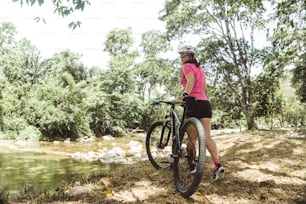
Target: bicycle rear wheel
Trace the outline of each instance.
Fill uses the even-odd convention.
[[[147,155],[152,165],[157,169],[162,169],[169,168],[173,160],[171,156],[170,157],[172,150],[171,129],[171,125],[169,121],[159,121],[154,123],[153,123],[148,130],[146,138],[146,149]]]
[[[197,118],[191,117],[184,123],[180,131],[179,140],[180,138],[180,146],[175,148],[174,165],[174,176],[176,188],[181,194],[184,197],[189,197],[195,192],[201,181],[203,174],[205,164],[206,152],[206,141],[203,127],[201,123]],[[190,166],[195,166],[195,171],[191,172]],[[194,140],[191,139],[193,136]]]

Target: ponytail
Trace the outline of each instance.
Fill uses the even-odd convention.
[[[200,64],[197,60],[197,59],[192,56],[192,59],[191,59],[184,63],[188,63],[195,64],[196,67],[200,67]]]

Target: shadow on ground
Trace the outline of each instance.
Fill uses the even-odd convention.
[[[208,153],[203,179],[196,193],[187,199],[183,198],[176,190],[174,186],[173,174],[171,170],[155,170],[151,165],[149,161],[140,162],[124,166],[120,169],[112,172],[101,172],[91,176],[69,186],[61,186],[53,192],[49,192],[33,195],[19,199],[19,203],[32,201],[38,203],[155,203],[185,203],[246,203],[250,204],[255,203],[306,203],[306,139],[295,139],[291,137],[288,131],[255,131],[221,135],[215,138],[219,148],[222,161],[226,169],[226,176],[224,180],[217,182],[211,182],[212,167],[212,163]],[[71,188],[76,185],[85,186],[90,190],[87,193],[72,195],[68,193]]]

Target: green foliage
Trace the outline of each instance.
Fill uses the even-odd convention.
[[[134,90],[135,86],[135,81],[134,83],[135,78],[132,65],[133,67],[135,57],[135,53],[127,54],[129,53],[125,54],[120,54],[112,57],[109,63],[110,65],[110,69],[106,71],[103,75],[101,80],[102,80],[101,84],[102,90],[108,93],[117,92],[121,93],[122,94],[130,92],[132,90]]]
[[[126,29],[115,29],[111,31],[107,34],[105,44],[105,48],[104,50],[106,51],[112,56],[128,53],[129,52],[132,45],[133,45],[134,41],[132,37],[132,30],[130,27]]]
[[[53,12],[59,15],[59,16],[66,17],[70,15],[76,11],[82,11],[84,10],[86,5],[90,5],[90,1],[88,0],[72,0],[74,1],[67,0],[61,1],[63,0],[52,0],[54,1],[49,2],[53,4],[54,8]],[[25,4],[29,6],[33,6],[33,5],[37,4],[42,7],[45,2],[44,0],[13,0],[13,2],[18,2],[22,7]],[[76,28],[81,26],[81,22],[79,21],[72,21],[74,22],[70,22],[68,26],[74,30]],[[40,17],[36,17],[35,19],[36,21],[40,21],[41,19]],[[47,22],[45,21],[47,20],[43,19],[44,22]]]
[[[91,135],[90,124],[90,118],[87,114],[87,110],[82,101],[85,96],[81,89],[83,88],[84,82],[88,77],[87,69],[79,62],[79,56],[71,52],[67,51],[54,55],[51,59],[41,62],[39,52],[29,41],[22,39],[14,44],[0,59],[0,67],[7,84],[2,92],[3,96],[3,107],[5,107],[2,113],[4,120],[2,128],[10,138],[18,138],[21,131],[31,133],[25,128],[30,125],[38,129],[41,132],[36,134],[33,129],[31,136],[37,138],[44,137],[42,138],[54,139],[58,137],[69,137],[73,139],[87,135]]]
[[[305,58],[305,52],[306,42],[305,38],[306,34],[305,20],[306,16],[306,2],[302,0],[288,1],[283,0],[281,1],[274,1],[275,9],[276,11],[273,20],[277,23],[276,27],[273,31],[271,38],[272,43],[274,48],[278,51],[283,62],[283,66],[289,66],[293,68],[294,77],[293,78],[293,83],[297,87],[296,92],[301,96],[301,100],[305,102],[306,100],[306,78],[305,69],[306,65]]]
[[[23,87],[17,87],[6,84],[6,85],[2,90],[2,95],[3,97],[1,101],[2,109],[3,120],[2,129],[5,134],[8,138],[12,139],[16,139],[21,131],[27,127],[28,125],[27,121],[22,117],[22,109],[24,108],[24,104],[23,95],[25,94],[25,90],[27,90]]]
[[[265,117],[265,121],[272,130],[274,123],[273,119],[280,116],[282,113],[282,96],[277,94],[277,92],[280,88],[280,80],[283,74],[283,68],[282,61],[279,57],[279,54],[272,49],[265,49],[261,54],[262,61],[264,62],[264,69],[262,73],[255,79],[253,85],[253,89],[255,104],[255,113],[257,117]]]
[[[299,60],[300,61],[295,64],[295,68],[291,71],[293,72],[293,76],[292,81],[296,88],[296,91],[301,98],[301,102],[302,102],[306,103],[306,63],[305,61],[306,57],[306,53],[304,52]]]
[[[104,134],[111,134],[115,136],[120,135],[126,134],[128,129],[133,128],[137,126],[142,123],[142,118],[144,114],[145,110],[144,102],[137,97],[137,95],[130,93],[126,94],[122,94],[115,92],[108,94],[96,88],[90,91],[91,95],[87,97],[86,101],[86,105],[88,108],[88,112],[90,116],[91,114],[92,121],[90,126],[93,131],[95,135],[100,136]]]
[[[148,31],[142,34],[142,37],[140,46],[142,47],[144,54],[146,58],[154,58],[160,54],[160,53],[168,51],[170,48],[170,44],[166,37],[167,36],[163,34],[159,31],[155,30],[150,30],[152,31]]]
[[[144,60],[138,63],[135,68],[135,72],[136,76],[138,91],[142,96],[143,100],[150,100],[152,96],[154,90],[163,90],[166,94],[171,95],[170,93],[173,92],[172,94],[176,91],[178,75],[173,68],[171,62],[162,58],[166,56],[166,52],[170,50],[170,45],[167,40],[165,35],[158,31],[153,30],[147,32],[142,35],[141,42],[141,46],[143,50]]]
[[[255,54],[257,51],[254,47],[254,30],[263,28],[265,24],[263,17],[264,8],[261,1],[227,1],[209,0],[203,1],[198,0],[178,1],[166,1],[165,9],[162,11],[161,20],[166,21],[167,33],[169,38],[173,38],[188,39],[188,34],[198,35],[203,40],[198,44],[200,61],[205,62],[205,68],[209,77],[215,81],[215,83],[220,83],[227,86],[229,91],[232,93],[242,110],[248,125],[248,129],[256,128],[253,112],[253,106],[251,78],[251,70],[255,63]]]
[[[20,117],[12,116],[7,116],[5,117],[4,118],[4,132],[7,138],[5,139],[18,139],[18,137],[20,133],[21,132],[28,127],[29,124],[26,121],[26,120]]]
[[[107,93],[120,92],[118,93],[122,94],[128,93],[135,89],[135,81],[134,83],[135,78],[133,70],[134,66],[134,61],[138,55],[138,51],[132,51],[131,48],[134,42],[132,35],[132,31],[130,27],[126,29],[114,29],[107,35],[105,43],[105,51],[108,51],[111,56],[109,63],[109,70],[103,74],[102,79],[101,89]]]
[[[31,44],[28,40],[23,39],[16,43],[13,49],[11,49],[3,55],[3,57],[1,61],[3,72],[8,81],[13,84],[18,84],[20,85],[26,83],[34,84],[39,82],[40,78],[43,74],[43,71],[40,66],[40,54],[37,48]]]
[[[268,75],[262,74],[262,75],[258,77],[254,83],[254,91],[256,103],[256,116],[260,117],[263,116],[267,116],[270,114],[275,113],[279,113],[281,110],[281,101],[275,96],[275,92],[277,88],[271,79],[273,78]]]
[[[305,65],[303,52],[304,48],[303,29],[293,29],[292,33],[284,32],[288,25],[281,15],[278,29],[273,37],[273,47],[259,50],[254,48],[254,30],[264,28],[262,1],[248,1],[190,0],[179,1],[173,0],[166,2],[161,18],[167,24],[167,33],[151,30],[142,35],[139,49],[135,48],[132,29],[115,29],[108,33],[104,49],[110,56],[108,70],[102,70],[98,67],[90,68],[84,66],[80,60],[80,55],[68,50],[55,54],[49,59],[42,60],[39,50],[26,39],[16,40],[16,29],[12,23],[1,23],[0,31],[0,138],[21,139],[44,139],[49,140],[69,138],[74,139],[85,136],[111,134],[115,136],[128,134],[130,129],[135,127],[146,128],[153,119],[163,119],[166,109],[164,108],[151,112],[147,101],[155,97],[165,98],[178,96],[181,91],[179,83],[180,69],[173,69],[182,66],[178,60],[168,61],[166,53],[171,49],[169,39],[179,38],[183,42],[188,34],[196,34],[202,39],[198,45],[199,59],[203,62],[208,80],[208,93],[214,112],[213,125],[221,127],[233,127],[245,118],[248,128],[255,127],[255,117],[264,117],[271,128],[276,117],[283,124],[305,124],[305,107],[301,105],[289,82],[283,87],[279,80],[282,79],[283,69],[288,65],[293,67],[293,81],[298,92],[303,100],[305,91]],[[69,15],[76,10],[82,10],[87,1],[72,1],[72,6],[64,7],[65,1],[53,1],[57,13],[63,16]],[[21,3],[43,5],[44,1],[36,0],[15,0]],[[255,77],[251,77],[251,71],[255,66],[263,68],[263,72]],[[299,22],[304,13],[299,10],[299,20],[292,23],[293,27],[298,28]],[[291,16],[293,10],[282,10],[287,16]],[[297,4],[287,5],[305,5],[296,0]]]
[[[122,135],[127,133],[128,129],[143,125],[144,118],[146,117],[146,105],[135,91],[137,83],[135,79],[138,71],[134,70],[135,59],[139,54],[135,51],[130,51],[129,47],[132,46],[133,39],[130,35],[127,42],[119,40],[113,43],[118,44],[118,50],[113,52],[112,58],[109,62],[110,68],[104,71],[97,69],[89,69],[83,66],[79,59],[79,55],[69,51],[65,51],[60,53],[56,53],[52,58],[41,61],[39,54],[36,50],[28,41],[24,40],[14,43],[5,56],[0,57],[1,67],[1,76],[6,83],[2,83],[4,87],[2,91],[3,99],[3,129],[3,135],[10,138],[20,138],[29,139],[40,138],[51,140],[63,138],[67,138],[76,139],[76,138],[93,134],[99,136],[105,134]],[[18,52],[13,50],[14,46],[18,46]],[[13,59],[19,59],[17,62]],[[14,69],[7,69],[11,67]]]
[[[161,12],[160,19],[166,22],[167,34],[169,38],[180,37],[185,34],[189,33],[202,35],[204,34],[215,35],[215,38],[224,37],[222,31],[227,31],[224,26],[221,30],[221,26],[227,24],[221,24],[221,20],[231,24],[229,29],[237,29],[233,26],[241,24],[242,28],[247,28],[251,23],[255,26],[263,26],[262,13],[264,10],[261,0],[249,1],[239,0],[241,1],[230,1],[208,0],[185,0],[181,1],[177,0],[170,0],[166,2],[164,9]],[[234,23],[232,25],[232,21],[237,21],[238,24]]]
[[[38,88],[31,93],[38,95],[32,99],[27,101],[29,110],[34,110],[29,112],[27,118],[31,118],[31,120],[35,126],[39,127],[44,136],[48,136],[48,138],[53,139],[60,137],[75,139],[83,136],[92,135],[89,127],[90,123],[90,118],[87,114],[87,109],[83,103],[83,99],[85,95],[81,88],[76,85],[72,77],[69,73],[64,73],[62,81],[56,82],[52,82],[36,87]]]
[[[2,106],[3,102],[3,97],[2,92],[5,86],[5,82],[4,80],[0,78],[0,132],[3,131],[4,124],[3,119],[3,114],[4,116],[3,109],[3,104]]]
[[[175,73],[170,63],[164,60],[151,58],[152,59],[147,59],[144,61],[136,65],[137,82],[139,90],[139,91],[143,97],[144,101],[146,97],[145,96],[147,92],[148,94],[147,100],[151,100],[152,91],[157,89],[160,88],[165,88],[165,90],[171,90],[171,86],[173,89],[173,82],[177,85],[179,77],[175,74]],[[172,79],[175,78],[174,80]]]
[[[8,22],[2,22],[0,28],[0,52],[1,54],[5,54],[5,51],[13,46],[15,42],[14,38],[17,33],[16,28],[12,23]]]
[[[18,138],[18,135],[23,131],[29,132],[25,130],[30,124],[41,132],[41,134],[34,132],[33,130],[31,135],[37,138],[44,137],[42,138],[54,139],[59,137],[75,139],[79,137],[92,134],[89,128],[90,119],[87,115],[87,110],[82,102],[82,98],[84,95],[75,84],[71,76],[67,73],[63,76],[69,84],[65,88],[58,84],[62,81],[51,81],[47,84],[42,84],[31,87],[31,89],[19,87],[14,88],[10,91],[5,92],[4,111],[4,130],[10,138]]]
[[[213,112],[212,125],[213,129],[218,129],[228,127],[235,127],[238,120],[243,119],[242,114],[242,109],[239,105],[232,93],[228,91],[226,85],[218,84],[220,85],[215,85],[214,87],[208,86],[207,89],[207,93],[209,97]]]
[[[80,55],[69,50],[67,50],[59,53],[55,53],[52,58],[48,59],[43,62],[42,63],[42,67],[45,71],[44,76],[45,74],[45,80],[48,80],[49,77],[60,77],[63,73],[67,72],[68,73],[72,76],[76,83],[81,82],[79,81],[86,80],[89,76],[89,74],[87,69],[80,60]]]
[[[22,140],[31,140],[38,141],[42,139],[42,135],[39,129],[33,126],[28,126],[26,127],[24,128],[26,129],[21,130],[19,134],[17,139]]]
[[[271,119],[279,116],[283,108],[282,104],[284,96],[276,95],[279,88],[279,80],[282,75],[282,71],[287,64],[294,67],[294,74],[293,82],[303,99],[306,88],[304,84],[306,78],[303,72],[305,69],[305,58],[303,55],[305,48],[305,26],[304,22],[305,14],[305,1],[281,1],[276,3],[276,16],[277,28],[272,39],[273,45],[273,49],[255,49],[254,44],[254,31],[265,28],[266,24],[263,13],[265,11],[262,0],[254,1],[228,1],[208,0],[200,1],[196,0],[180,1],[173,0],[171,1],[166,1],[165,7],[162,11],[160,19],[166,22],[167,32],[167,36],[172,39],[189,40],[190,34],[197,35],[202,39],[198,45],[200,62],[204,62],[206,73],[213,84],[213,89],[209,95],[218,118],[226,118],[230,119],[239,118],[242,112],[247,121],[248,129],[256,127],[255,121],[255,117],[265,117]],[[251,77],[252,70],[255,66],[263,68],[264,72],[257,77]]]
[[[292,73],[288,72],[285,72],[285,76],[281,79],[280,84],[280,88],[278,92],[277,90],[277,95],[282,97],[282,113],[280,117],[280,120],[282,124],[291,124],[296,126],[299,125],[304,125],[305,127],[306,121],[306,106],[300,103],[300,98],[299,96],[295,94],[296,90],[290,83],[292,79]]]

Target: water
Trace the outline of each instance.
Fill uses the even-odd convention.
[[[80,180],[81,177],[86,177],[93,173],[106,172],[121,165],[117,165],[103,164],[99,161],[92,162],[82,161],[76,161],[67,154],[79,151],[80,152],[97,151],[103,148],[110,149],[116,146],[126,147],[128,139],[119,139],[121,140],[111,141],[95,140],[94,142],[86,143],[72,142],[68,143],[60,142],[59,144],[49,143],[42,143],[37,147],[18,147],[12,150],[9,145],[4,146],[0,144],[0,189],[8,189],[10,198],[19,195],[25,188],[32,187],[35,192],[43,192],[49,190],[54,190],[61,186],[61,185]]]
[[[7,188],[11,196],[17,195],[24,189],[27,187],[32,186],[34,190],[42,192],[48,190],[55,189],[63,184],[76,180],[82,176],[89,176],[91,173],[100,171],[107,168],[98,162],[94,163],[82,162],[76,161],[72,159],[56,156],[57,157],[39,153],[25,152],[21,152],[19,153],[0,153],[0,167],[1,171],[0,180],[0,184],[1,188]]]

